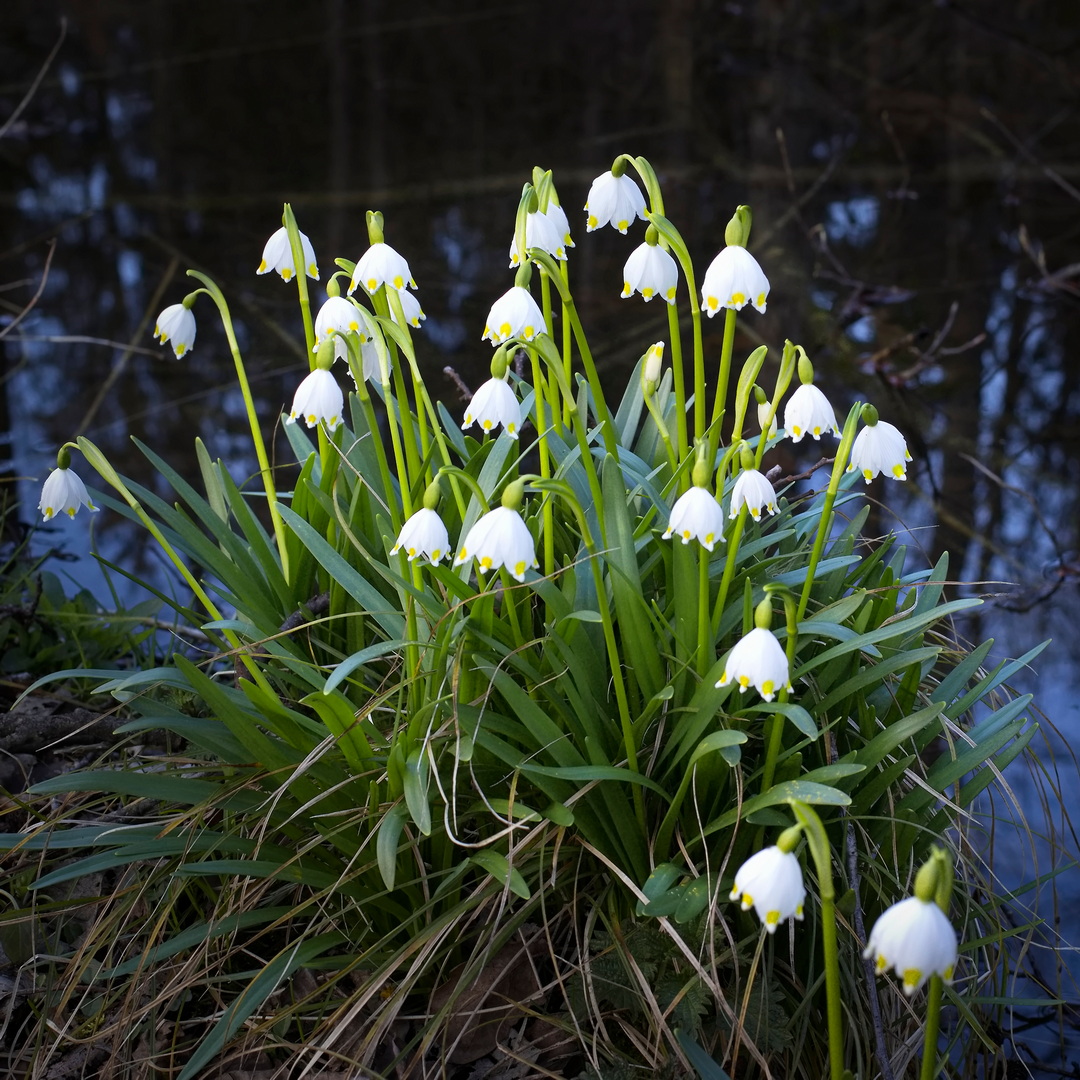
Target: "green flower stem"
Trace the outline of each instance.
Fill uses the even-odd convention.
[[[502,588],[503,611],[505,612],[510,628],[514,650],[525,648],[525,640],[522,633],[521,622],[518,612],[518,605],[516,597],[519,584],[511,577],[504,567],[498,572]]]
[[[939,1071],[937,1063],[937,1047],[940,1024],[940,1017],[943,995],[943,979],[938,975],[932,975],[929,980],[927,1006],[927,1017],[924,1038],[924,1047],[919,1080],[934,1080]]]
[[[419,437],[420,457],[427,459],[430,445],[426,410],[421,407],[422,401],[421,387],[423,383],[416,360],[411,335],[397,289],[385,289],[388,307],[391,312],[391,322],[400,333],[393,335],[409,364],[416,409],[416,420]],[[411,426],[412,414],[409,412],[409,422]],[[430,482],[430,474],[426,479]]]
[[[689,451],[685,383],[685,374],[683,365],[682,344],[678,311],[675,305],[667,304],[670,342],[670,352],[675,400],[676,428],[676,443],[680,460],[686,457]]]
[[[711,628],[709,597],[709,573],[711,554],[703,545],[698,545],[700,549],[699,554],[698,598],[698,625],[696,659],[697,673],[703,678],[715,660],[715,651],[713,647],[714,638],[710,632]]]
[[[529,249],[533,261],[544,270],[560,290],[565,320],[570,323],[576,343],[584,365],[586,377],[593,395],[594,407],[606,451],[617,457],[617,445],[614,424],[606,403],[595,364],[584,330],[568,287],[560,275],[555,261],[549,254],[538,249]]]
[[[285,528],[277,507],[277,496],[273,474],[260,426],[245,368],[235,335],[230,313],[224,295],[214,281],[207,276],[195,270],[188,270],[187,275],[201,282],[206,292],[217,305],[235,367],[249,422],[253,444],[265,490],[283,576],[288,582],[289,570]]]
[[[737,314],[734,309],[728,308],[725,312],[724,334],[722,343],[719,372],[715,392],[711,424],[710,447],[710,455],[714,458],[720,439],[721,422],[726,406]],[[701,409],[702,423],[704,415],[704,391],[702,391]]]
[[[545,381],[541,368],[539,352],[534,348],[529,348],[533,377],[540,475],[544,480],[551,477],[550,453],[545,433],[547,427],[545,397]],[[555,569],[554,534],[554,522],[553,507],[550,500],[544,500],[542,508],[543,521],[542,528],[544,542],[543,549],[543,572],[546,577],[553,576]],[[551,408],[553,416],[557,416],[559,411],[557,381],[553,380],[550,392],[552,397]]]
[[[389,349],[385,342],[380,342],[379,355],[382,387],[397,475],[403,518],[408,519],[412,512],[410,481],[410,473],[407,467],[402,445],[402,436],[399,426],[399,411],[390,382],[391,376],[390,368],[391,360]],[[393,488],[389,488],[387,492],[388,498],[392,495]],[[372,434],[377,433],[377,427]]]
[[[295,274],[307,350],[311,370],[314,369],[315,338],[311,313],[307,279],[307,268],[304,258],[299,229],[290,205],[284,204],[283,220],[289,239]]]
[[[714,641],[719,632],[721,620],[725,609],[727,596],[734,576],[740,543],[748,511],[745,503],[740,509],[730,535],[727,539],[727,551],[724,570],[713,610],[712,623],[712,633]],[[734,445],[725,455],[718,470],[716,492],[718,500],[722,498],[727,469],[735,449]]]
[[[665,447],[668,464],[673,478],[678,471],[678,458],[670,437],[670,433],[654,395],[645,393],[644,400]],[[682,413],[684,429],[685,427],[685,412]],[[686,470],[686,477],[690,477],[690,470]]]
[[[761,792],[768,792],[772,787],[776,765],[782,745],[782,741],[785,719],[782,713],[775,713],[769,719],[768,741],[761,785]],[[786,621],[786,653],[789,671],[794,670],[795,657],[798,635],[795,617],[796,612],[794,598],[784,590],[784,597]],[[780,688],[777,695],[780,702],[787,702],[790,693],[785,686]]]
[[[817,873],[821,905],[821,926],[827,1002],[827,1014],[830,1063],[830,1080],[844,1080],[842,1014],[837,937],[837,921],[830,846],[821,819],[811,807],[794,799],[789,799],[792,810],[804,830]]]
[[[807,569],[807,573],[797,611],[797,623],[802,621],[807,608],[814,581],[816,569],[822,555],[826,541],[831,531],[833,508],[854,440],[859,419],[862,403],[857,401],[852,406],[845,423],[840,443],[837,450],[831,475],[818,524],[818,528]]]
[[[75,444],[86,460],[110,486],[116,490],[159,545],[169,560],[173,564],[212,620],[222,620],[221,613],[182,559],[169,542],[157,524],[153,521],[99,448],[84,436],[79,436]],[[275,693],[233,630],[224,629],[222,634],[245,666],[254,683],[268,693]]]
[[[362,376],[362,361],[359,344],[355,341],[355,335],[347,335],[346,339],[349,349],[349,363],[357,389],[357,394],[367,422],[369,435],[378,463],[380,478],[395,535],[399,533],[404,521],[397,501],[392,497],[394,486],[370,393]],[[366,482],[365,477],[358,477],[362,482]]]

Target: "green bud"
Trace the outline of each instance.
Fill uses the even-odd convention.
[[[796,350],[798,357],[798,373],[801,384],[813,384],[814,380],[814,368],[805,350],[802,346],[796,346]]]
[[[195,291],[186,295],[181,302],[186,309],[191,310],[195,303],[198,295],[198,291]]]
[[[430,510],[436,510],[441,496],[441,487],[437,477],[428,486],[425,490],[423,498],[423,508]]]
[[[658,342],[649,348],[645,355],[642,370],[642,384],[645,395],[650,397],[655,393],[661,377],[663,355],[664,351],[664,342]]]
[[[770,629],[772,614],[772,601],[771,597],[767,596],[755,607],[754,622],[756,628],[766,629]]]
[[[493,378],[505,379],[508,367],[508,362],[507,349],[505,345],[501,345],[495,352],[490,367],[490,371]]]
[[[712,463],[708,459],[708,441],[703,439],[697,443],[695,450],[696,460],[692,472],[692,481],[695,487],[705,487],[709,484],[713,470]]]
[[[617,178],[625,174],[628,163],[627,155],[619,155],[614,161],[610,170],[613,176]]]
[[[659,232],[654,224],[650,223],[646,229],[645,238],[645,242],[650,246],[657,246],[659,239]]]
[[[535,188],[530,187],[527,205],[527,213],[536,213],[539,209],[539,198]]]
[[[787,853],[793,852],[800,842],[803,825],[797,824],[784,830],[777,840],[776,845],[782,852]]]
[[[748,243],[752,219],[750,208],[741,204],[725,228],[725,243],[729,246],[739,246],[746,247]]]
[[[337,273],[334,273],[329,279],[326,286],[326,293],[328,298],[333,298],[340,297],[340,287],[337,281]]]
[[[756,383],[752,388],[755,398],[756,404],[759,406],[767,405],[769,404],[766,392],[759,386]]]
[[[741,443],[739,450],[740,463],[743,470],[750,470],[755,468],[755,460],[754,453],[745,441]]]
[[[532,273],[532,264],[526,259],[520,267],[519,267],[515,276],[515,286],[528,289],[531,281]]]
[[[863,405],[860,413],[862,421],[868,426],[875,426],[879,418],[877,409],[872,405],[868,403]]]
[[[501,505],[506,508],[519,511],[523,502],[525,484],[525,480],[519,479],[507,485],[503,492],[501,499]]]
[[[58,451],[56,460],[58,469],[68,469],[70,466],[71,456],[69,450],[65,444]]]
[[[378,211],[373,211],[369,210],[366,214],[366,219],[369,239],[369,243],[373,245],[384,242],[384,234],[383,230],[384,220],[382,213]]]
[[[316,367],[328,371],[332,368],[335,360],[335,334],[331,333],[326,336],[318,347],[316,358]]]

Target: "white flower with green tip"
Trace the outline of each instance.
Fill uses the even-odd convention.
[[[624,266],[624,286],[621,296],[626,299],[638,291],[646,302],[659,295],[670,304],[675,304],[678,276],[677,264],[671,255],[657,245],[651,245],[647,242],[642,244],[631,253]]]
[[[463,430],[478,422],[485,432],[490,432],[501,424],[508,435],[517,440],[521,421],[521,407],[513,391],[505,379],[492,377],[479,387],[472,399],[465,413],[462,425]]]
[[[501,505],[481,517],[470,529],[461,545],[453,565],[459,566],[474,558],[480,573],[505,567],[509,574],[519,582],[523,582],[526,569],[539,567],[535,552],[535,543],[523,519],[517,511]]]
[[[767,510],[769,514],[777,513],[775,490],[766,476],[756,469],[744,469],[737,477],[732,489],[729,517],[733,519],[737,517],[744,504],[755,521],[760,521],[762,510]]]
[[[811,383],[803,383],[796,389],[787,403],[784,412],[784,426],[786,434],[797,444],[804,436],[809,435],[819,441],[822,434],[830,432],[836,437],[840,434],[833,408],[824,393]]]
[[[97,512],[99,508],[93,505],[83,481],[72,469],[65,467],[57,467],[50,472],[43,485],[39,502],[39,508],[46,522],[56,515],[65,513],[73,519],[80,508],[85,505],[90,512]]]
[[[546,329],[543,314],[527,288],[515,285],[493,304],[488,315],[482,339],[491,341],[494,346],[514,338],[531,341]]]
[[[316,426],[320,421],[324,422],[331,433],[341,421],[344,401],[342,392],[336,381],[329,371],[317,367],[308,374],[297,389],[289,416],[286,423],[295,423],[298,418],[303,418],[308,428]]]
[[[721,507],[710,491],[703,487],[691,486],[675,503],[671,511],[668,528],[663,535],[664,540],[678,534],[684,546],[694,537],[711,553],[717,540],[723,542],[724,515]]]
[[[722,675],[714,686],[721,688],[734,681],[739,687],[740,693],[744,693],[751,685],[757,689],[765,701],[772,701],[777,691],[782,688],[790,689],[788,660],[784,650],[771,630],[756,626],[732,648],[725,663]]]
[[[420,508],[404,524],[389,555],[394,555],[404,549],[410,563],[419,557],[428,559],[432,564],[438,564],[443,557],[449,553],[449,539],[446,527],[438,513],[434,509]]]
[[[801,921],[806,890],[803,881],[801,866],[796,856],[773,845],[759,851],[744,862],[736,873],[729,900],[741,900],[742,910],[747,911],[752,905],[768,933],[774,933],[779,923],[793,917]]]
[[[912,896],[889,907],[876,921],[870,933],[864,957],[873,960],[877,973],[881,974],[892,968],[901,979],[905,995],[912,996],[931,975],[940,975],[946,983],[951,981],[958,956],[958,939],[952,924],[937,903]]]
[[[754,257],[745,247],[730,245],[721,250],[707,269],[702,288],[702,307],[711,318],[721,309],[741,310],[748,302],[761,313],[765,313],[767,298],[770,288],[768,280]]]
[[[374,294],[381,285],[385,284],[402,291],[407,286],[416,287],[406,260],[394,248],[382,241],[372,244],[355,266],[348,291],[350,295],[361,284],[369,294]]]
[[[263,274],[273,271],[278,272],[284,281],[289,282],[296,273],[287,229],[283,226],[272,234],[265,244],[261,261],[256,273]],[[319,281],[319,273],[312,244],[306,234],[300,233],[300,240],[307,276]]]
[[[587,231],[591,232],[609,223],[621,233],[625,235],[630,224],[636,219],[645,220],[645,199],[634,180],[626,174],[617,177],[609,171],[595,178],[592,183],[585,206],[587,213]]]
[[[154,335],[162,345],[171,341],[176,358],[180,359],[187,352],[193,348],[196,334],[196,321],[191,309],[180,302],[169,306],[160,313],[155,324]]]
[[[868,485],[879,473],[901,481],[906,480],[906,463],[912,461],[904,437],[895,426],[880,420],[876,424],[864,426],[855,438],[846,472],[858,470]]]

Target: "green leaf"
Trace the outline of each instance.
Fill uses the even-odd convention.
[[[522,899],[528,900],[531,896],[531,892],[519,871],[511,866],[505,856],[490,848],[485,848],[471,856],[469,861],[473,862],[493,877],[503,886]]]
[[[411,751],[406,761],[403,777],[404,794],[409,813],[416,826],[424,836],[430,836],[432,827],[431,810],[428,799],[428,791],[430,783],[430,771],[425,746],[420,746]]]
[[[384,813],[378,826],[376,842],[377,861],[381,877],[388,891],[392,891],[395,885],[398,846],[408,813],[407,808],[398,802]]]

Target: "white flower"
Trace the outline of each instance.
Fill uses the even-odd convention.
[[[548,218],[556,228],[557,235],[561,238],[564,247],[568,248],[576,246],[572,240],[568,218],[563,208],[550,200],[546,214]]]
[[[729,517],[735,518],[744,504],[755,521],[760,521],[762,509],[766,509],[771,514],[777,513],[774,488],[766,476],[756,469],[744,469],[737,477],[732,489]]]
[[[471,527],[452,565],[458,566],[476,557],[480,572],[505,567],[512,577],[521,582],[528,567],[538,568],[533,538],[519,513],[502,505],[487,513]]]
[[[287,229],[283,226],[274,232],[265,244],[260,264],[256,274],[264,274],[276,270],[287,283],[295,273],[292,252]],[[300,240],[308,277],[319,280],[319,273],[313,248],[309,238],[300,232]]]
[[[702,304],[710,318],[722,308],[740,309],[750,302],[760,313],[765,313],[770,285],[757,261],[745,247],[730,245],[721,250],[707,269],[702,289]]]
[[[491,306],[482,339],[489,339],[495,347],[508,339],[517,338],[532,341],[537,334],[544,332],[545,326],[543,314],[528,290],[520,286],[513,286]]]
[[[693,486],[677,499],[672,509],[668,527],[662,537],[666,540],[676,533],[686,545],[694,536],[710,553],[717,540],[724,541],[723,531],[724,519],[722,510],[718,502],[706,488]]]
[[[564,233],[560,231],[559,224],[548,214],[538,211],[526,215],[526,225],[525,244],[526,248],[538,248],[545,251],[556,259],[565,261],[567,257],[564,240]],[[515,237],[511,244],[509,253],[510,267],[516,267],[521,263]]]
[[[587,213],[587,231],[593,231],[609,223],[625,235],[630,224],[637,218],[645,221],[645,202],[644,197],[634,180],[626,174],[616,177],[609,171],[593,179],[585,206]]]
[[[797,388],[787,403],[784,412],[784,426],[787,435],[796,443],[808,434],[818,441],[824,432],[831,432],[835,437],[840,434],[833,409],[826,396],[813,383],[804,383]]]
[[[378,242],[371,245],[355,266],[348,291],[350,295],[361,283],[370,294],[374,294],[380,285],[387,284],[400,290],[404,289],[407,285],[416,288],[416,284],[412,277],[406,260],[394,249],[383,242]]]
[[[449,539],[447,530],[438,513],[432,509],[422,508],[412,515],[404,524],[389,554],[394,555],[403,549],[407,552],[409,563],[418,557],[425,557],[433,564],[438,564],[449,548]]]
[[[777,424],[775,414],[771,403],[767,401],[757,404],[757,415],[758,423],[766,440],[772,439],[776,435],[777,429]],[[771,413],[772,418],[769,424],[767,433],[765,428],[767,419],[768,421]]]
[[[415,328],[419,328],[421,321],[428,318],[421,309],[420,302],[416,296],[404,289],[398,289],[397,294],[401,302],[402,312],[407,324]],[[392,320],[396,325],[398,322],[396,309],[392,304],[390,308]]]
[[[806,893],[799,861],[796,856],[774,845],[759,851],[744,862],[737,872],[729,899],[733,900],[742,899],[741,906],[745,912],[753,906],[768,933],[774,933],[779,923],[790,918],[803,919],[803,903]]]
[[[770,630],[758,627],[752,630],[733,647],[727,658],[721,678],[715,685],[718,689],[733,681],[738,683],[741,693],[745,692],[750,685],[754,686],[766,701],[771,701],[779,687],[790,689],[788,660],[783,648]]]
[[[906,462],[911,460],[904,437],[895,426],[880,420],[875,424],[864,426],[855,439],[846,471],[860,470],[867,484],[879,473],[889,475],[898,480],[906,480]]]
[[[287,423],[294,423],[298,417],[303,417],[308,428],[315,427],[320,420],[325,421],[328,429],[332,432],[341,421],[343,406],[343,394],[336,381],[329,371],[317,368],[308,374],[297,389]]]
[[[631,253],[624,266],[624,286],[621,296],[627,299],[637,290],[647,303],[657,294],[671,304],[675,303],[678,274],[677,264],[671,255],[657,245],[643,243]]]
[[[77,474],[69,468],[56,467],[50,472],[43,485],[39,505],[44,520],[50,520],[55,514],[66,513],[73,518],[81,506],[86,506],[90,512],[97,512],[99,508],[93,505],[83,482]]]
[[[181,358],[185,352],[193,348],[196,332],[196,324],[193,312],[181,302],[169,306],[161,312],[157,319],[153,335],[159,338],[159,343],[163,344],[171,340],[176,358]]]
[[[521,420],[521,408],[515,395],[505,379],[492,377],[477,389],[465,413],[462,428],[466,429],[478,422],[486,433],[501,424],[510,437],[517,439]]]
[[[339,335],[351,332],[361,334],[362,340],[366,339],[366,332],[362,331],[363,322],[361,314],[355,305],[345,298],[338,296],[330,296],[318,311],[314,324],[315,341],[317,346],[330,331],[336,331]]]
[[[942,909],[934,901],[925,901],[914,896],[892,905],[877,920],[870,933],[864,957],[873,959],[878,975],[892,968],[902,980],[904,992],[910,997],[931,975],[939,975],[947,982],[951,982],[958,955],[958,939],[955,931]]]

